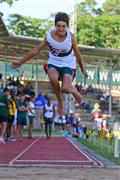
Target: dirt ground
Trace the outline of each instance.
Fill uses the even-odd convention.
[[[51,180],[120,180],[120,168],[115,167],[113,168],[111,167],[107,168],[103,167],[101,168],[75,167],[64,168],[62,167],[2,167],[1,165],[0,170],[0,180],[48,180],[46,179]]]

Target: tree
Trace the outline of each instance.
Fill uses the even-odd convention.
[[[76,8],[77,13],[78,17],[80,15],[90,15],[90,16],[94,14],[96,14],[96,10],[97,10],[95,7],[97,4],[95,0],[86,0],[78,4]]]
[[[103,14],[106,15],[120,15],[120,1],[118,0],[106,0],[106,1],[103,6]]]
[[[10,5],[11,6],[12,5],[14,1],[19,1],[17,0],[0,0],[0,3],[3,3],[4,2]]]
[[[103,10],[104,9],[99,9],[99,10],[95,8],[96,4],[94,1],[95,0],[87,0],[82,3],[78,4],[77,8],[76,6],[77,16],[77,33],[78,43],[97,47],[104,47],[119,48],[120,46],[120,16],[118,15],[106,15]],[[112,0],[108,0],[110,1]]]
[[[47,19],[40,19],[34,18],[23,16],[16,14],[11,14],[9,17],[9,29],[11,29],[15,34],[19,35],[35,37],[39,38],[43,38],[45,35],[46,31],[48,31],[49,27],[50,25],[51,27],[52,22]]]
[[[107,10],[106,11],[105,7],[109,7],[106,5],[110,5],[110,3],[114,2],[113,4],[117,3],[117,0],[107,0],[104,4],[104,8],[99,9],[97,8],[97,4],[95,0],[85,0],[85,1],[78,4],[77,4],[76,8],[77,18],[77,35],[78,43],[81,44],[93,46],[98,47],[104,47],[119,48],[120,46],[120,16],[115,14],[116,15],[106,14]],[[13,14],[9,16],[9,20],[10,24],[9,27],[15,34],[20,35],[36,37],[40,37],[43,38],[45,34],[48,30],[53,24],[54,21],[53,18],[55,15],[55,13],[52,13],[48,19],[39,19],[28,17],[22,16],[17,14]],[[113,10],[114,12],[114,7]]]
[[[99,25],[98,26],[101,31],[102,47],[118,48],[120,48],[120,16],[107,16],[101,15],[103,16],[97,17],[97,22],[95,23]]]

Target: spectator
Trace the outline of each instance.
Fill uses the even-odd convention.
[[[101,121],[101,112],[100,105],[97,103],[95,103],[92,110],[91,115],[92,113],[94,123],[94,127],[95,129],[98,128],[99,121]]]
[[[25,101],[25,95],[24,94],[20,94],[19,96],[19,100],[17,104],[18,109],[17,114],[17,132],[18,140],[22,141],[23,139],[23,129],[26,124],[27,126],[26,120],[27,110],[28,112],[27,103]]]
[[[2,89],[3,82],[2,75],[0,72],[0,89]]]
[[[88,139],[89,137],[89,129],[85,126],[87,125],[83,125],[83,137],[84,139]]]
[[[28,103],[28,119],[29,123],[28,130],[28,138],[32,138],[32,134],[33,124],[35,112],[34,103],[35,96],[31,96]]]
[[[86,101],[86,103],[85,101],[83,107],[84,105],[84,109],[89,110],[87,111],[91,110],[92,106],[90,101]]]
[[[76,124],[76,120],[74,114],[72,110],[70,110],[70,113],[68,117],[69,120],[70,130],[73,130],[74,128],[74,124]]]
[[[63,115],[61,118],[61,130],[64,131],[65,129],[66,121],[66,117]]]
[[[17,137],[17,108],[16,110],[13,123],[11,133],[11,137],[14,139],[18,138]]]
[[[6,140],[9,141],[16,141],[16,139],[14,137],[13,138],[11,133],[12,129],[14,120],[17,107],[16,104],[16,99],[15,94],[11,94],[10,103],[8,110],[9,108],[9,116],[7,125],[6,134]]]
[[[50,97],[47,97],[47,102],[48,100],[47,104],[44,105],[43,110],[43,115],[45,123],[45,131],[47,139],[51,138],[52,125],[54,116],[55,114],[55,108],[53,104],[52,105]]]
[[[109,96],[109,92],[107,90],[105,93],[104,91],[100,97],[100,101],[103,102],[107,100],[108,100]]]
[[[102,128],[104,131],[108,131],[108,119],[110,116],[111,115],[103,114],[102,115]]]
[[[9,97],[10,92],[8,88],[4,88],[3,93],[2,97],[1,95],[0,98],[0,122],[1,126],[0,131],[0,142],[1,144],[5,144],[4,137],[6,130],[8,120],[9,116],[8,107],[10,106]]]
[[[93,86],[90,84],[88,87],[87,92],[91,94],[93,94]]]

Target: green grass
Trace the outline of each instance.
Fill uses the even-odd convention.
[[[33,137],[34,135],[38,135],[39,136],[39,135],[45,135],[45,131],[44,130],[33,130]],[[57,132],[54,131],[54,132],[52,132],[52,135],[62,135],[63,134],[63,132],[57,131]],[[28,129],[26,128],[26,129],[24,129],[24,135],[27,135],[28,134]],[[65,133],[65,132],[64,132]]]
[[[120,165],[120,157],[118,158],[114,158],[114,148],[112,143],[111,147],[112,146],[111,150],[112,149],[109,153],[108,149],[105,147],[104,147],[97,143],[95,145],[94,141],[90,141],[89,139],[87,140],[82,139],[78,140],[80,143],[84,145],[88,148],[92,150],[97,154],[102,156],[112,161],[118,165]],[[106,145],[108,142],[108,140],[105,140],[104,139],[104,144],[105,142],[106,141]],[[97,141],[100,141],[98,138]]]

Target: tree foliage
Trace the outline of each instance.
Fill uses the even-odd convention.
[[[106,0],[105,4],[103,6],[103,14],[108,15],[120,15],[120,1],[118,0]]]
[[[19,1],[17,0],[0,0],[0,3],[3,3],[4,2],[10,5],[11,6],[15,1]]]
[[[75,11],[77,15],[77,35],[78,43],[81,44],[93,46],[97,47],[101,47],[120,48],[120,5],[119,0],[106,0],[102,7],[98,9],[97,2],[94,0],[84,0],[84,1],[76,5]],[[9,27],[15,34],[20,35],[36,37],[44,37],[45,34],[53,24],[54,22],[54,18],[55,13],[52,13],[48,19],[39,19],[28,17],[23,16],[16,14],[11,14],[9,17]],[[14,3],[15,0],[7,0],[3,2],[11,3]],[[0,0],[1,3],[4,0]]]
[[[109,13],[109,6],[112,1],[114,2],[113,4],[117,6],[117,0],[107,0],[104,4],[102,9],[98,9],[94,0],[87,0],[82,3],[78,4],[77,8],[76,6],[77,20],[77,34],[78,42],[81,44],[83,44],[98,47],[104,47],[119,48],[120,46],[120,15],[118,14],[117,7],[116,9],[112,8],[111,13]]]
[[[120,16],[108,16],[102,15],[98,17],[94,17],[86,16],[88,17],[83,16],[79,17],[80,19],[79,21],[78,19],[77,29],[78,35],[77,33],[78,41],[80,44],[84,44],[92,46],[101,47],[119,48],[120,46]]]
[[[51,26],[51,21],[49,21],[49,24],[47,19],[40,19],[28,17],[23,16],[16,14],[11,14],[9,17],[9,22],[10,22],[9,26],[9,30],[10,28],[14,33],[18,35],[29,36],[39,38],[43,38],[46,32],[49,28],[50,24]]]

